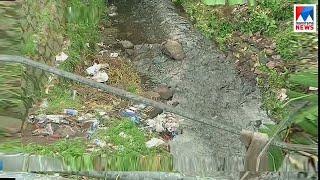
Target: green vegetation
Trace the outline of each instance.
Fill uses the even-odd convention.
[[[70,42],[67,52],[64,52],[69,56],[68,60],[61,64],[61,68],[65,70],[73,72],[79,64],[84,62],[84,59],[94,52],[95,48],[100,36],[99,29],[100,24],[106,9],[105,0],[93,0],[84,4],[82,1],[75,0],[71,0],[67,2],[66,16],[67,20],[65,30],[66,34],[65,35]],[[87,48],[87,42],[90,45]]]
[[[80,156],[84,154],[85,150],[84,142],[82,140],[76,139],[72,139],[74,140],[65,140],[57,141],[57,142],[53,144],[45,145],[32,144],[24,145],[19,141],[13,141],[1,143],[0,150],[1,152],[10,153],[25,153],[41,155],[47,155],[54,156],[52,155],[63,156],[72,156],[76,157]]]
[[[302,41],[311,43],[309,40],[315,39],[315,35],[309,35],[293,33],[292,26],[292,18],[293,4],[292,2],[283,0],[279,1],[258,1],[256,6],[247,6],[243,7],[231,6],[207,6],[197,0],[196,1],[190,0],[180,0],[174,2],[183,6],[190,17],[195,23],[195,24],[206,36],[211,38],[218,43],[218,44],[222,49],[229,42],[226,40],[233,38],[232,34],[235,32],[239,32],[251,35],[258,32],[277,42],[277,50],[285,60],[289,60],[301,50],[296,46],[303,46],[307,44],[299,42]],[[287,46],[289,42],[291,46]],[[234,10],[234,12],[230,11]]]
[[[174,0],[175,3],[183,6],[186,12],[199,30],[206,36],[211,39],[225,52],[233,52],[234,58],[243,63],[248,63],[252,69],[240,69],[242,71],[251,71],[254,69],[258,70],[256,75],[257,85],[261,88],[263,103],[263,108],[266,109],[270,117],[277,123],[286,120],[299,104],[304,102],[308,102],[307,106],[300,110],[295,114],[285,130],[277,135],[277,139],[286,142],[301,144],[317,144],[318,140],[318,124],[318,97],[317,92],[318,76],[316,58],[318,47],[317,43],[318,39],[316,33],[294,33],[292,27],[293,3],[313,3],[316,1],[288,1],[284,0],[274,1],[255,1],[254,6],[242,5],[231,6],[231,4],[243,4],[243,1],[229,1],[228,5],[220,5],[225,4],[224,0],[219,1],[215,0]],[[276,147],[271,147],[269,153],[271,169],[275,170],[280,167],[285,154],[282,150]],[[271,136],[278,127],[277,125],[267,125],[267,128],[260,130]],[[316,90],[309,90],[310,87]],[[271,64],[266,63],[271,60]]]
[[[135,170],[172,171],[172,162],[171,155],[164,148],[154,148],[148,149],[145,144],[148,139],[154,135],[145,135],[143,130],[139,129],[134,123],[126,119],[114,119],[109,121],[108,128],[107,130],[100,129],[91,139],[98,139],[112,145],[114,147],[106,146],[91,153],[87,153],[88,143],[81,139],[66,139],[60,140],[52,144],[44,145],[34,144],[22,145],[20,141],[13,141],[2,143],[0,147],[0,152],[11,153],[26,153],[31,154],[44,155],[53,157],[62,158],[66,164],[70,166],[70,170],[92,170],[96,166],[102,166],[106,169],[111,170],[131,171]],[[102,161],[98,161],[96,160],[102,157]]]
[[[22,66],[18,64],[10,64],[0,63],[0,115],[13,116],[19,118],[23,115],[21,114],[22,102],[20,98],[21,88],[20,90],[21,82]],[[20,48],[21,50],[20,41],[20,29],[18,28],[19,24],[19,5],[14,3],[0,2],[0,22],[1,26],[0,31],[0,54],[20,54]]]
[[[9,115],[17,115],[17,117],[21,117],[22,101],[21,103],[20,96],[21,90],[20,88],[21,84],[21,80],[20,80],[23,68],[21,66],[16,64],[12,64],[4,65],[4,66],[0,64],[0,114]]]
[[[138,93],[142,92],[140,76],[139,75],[135,69],[132,64],[128,63],[128,61],[124,59],[118,59],[116,60],[111,60],[109,63],[110,67],[108,73],[108,74],[110,78],[108,81],[109,84],[115,87],[121,88],[126,90],[130,92],[140,94]]]
[[[81,63],[95,52],[96,44],[100,36],[99,27],[104,15],[106,5],[104,0],[95,0],[85,3],[75,0],[65,2],[57,1],[58,2],[50,1],[44,5],[40,5],[32,1],[26,1],[23,5],[26,16],[30,17],[31,21],[23,20],[21,23],[24,30],[24,41],[22,50],[23,54],[39,61],[45,60],[45,63],[52,65],[55,60],[55,56],[62,51],[69,56],[67,60],[62,63],[59,67],[68,71],[74,72]],[[27,96],[31,96],[34,101],[46,98],[48,99],[48,107],[44,113],[61,113],[64,108],[80,108],[81,103],[79,99],[72,100],[72,92],[69,92],[70,84],[62,79],[55,83],[53,89],[49,91],[48,95],[44,94],[44,88],[40,83],[41,80],[33,80],[33,78],[27,75],[26,78],[32,82],[27,88]],[[29,105],[30,98],[23,97]],[[34,8],[31,15],[27,12]],[[43,78],[42,74],[41,76],[36,78]]]
[[[148,149],[145,144],[153,135],[152,134],[148,135],[141,129],[135,125],[132,121],[125,119],[119,120],[113,120],[112,123],[108,124],[109,129],[99,131],[95,137],[99,138],[118,147],[120,151],[116,151],[115,156],[127,156],[131,157],[143,155],[155,155],[159,154],[166,155],[167,151],[163,148],[157,149],[159,148],[154,148]]]
[[[263,106],[267,111],[268,115],[274,118],[275,120],[280,121],[280,120],[285,118],[288,114],[288,112],[282,108],[282,102],[277,98],[278,94],[278,90],[287,86],[288,83],[284,80],[286,79],[288,75],[287,73],[279,74],[276,70],[272,69],[270,69],[266,66],[260,66],[259,69],[266,74],[267,74],[266,77],[262,78],[257,78],[257,83],[263,94],[262,98],[263,100]]]
[[[43,109],[41,113],[50,114],[59,114],[63,112],[63,109],[69,109],[67,108],[76,109],[81,109],[83,103],[79,97],[80,96],[75,96],[75,99],[73,99],[73,95],[71,90],[69,89],[67,85],[61,86],[62,85],[57,85],[50,89],[49,94],[45,95],[44,94],[42,99],[47,99],[48,105],[48,107]]]
[[[24,45],[22,49],[22,53],[26,55],[27,56],[31,56],[29,57],[36,55],[37,48],[35,36],[29,35],[28,35],[25,40]]]
[[[98,155],[106,156],[110,159],[107,165],[106,164],[107,169],[115,170],[128,171],[137,170],[168,171],[172,171],[172,161],[171,156],[165,147],[161,147],[147,148],[145,143],[150,139],[156,135],[152,134],[147,134],[141,129],[131,121],[127,119],[111,119],[113,120],[108,120],[107,129],[103,129],[98,131],[97,133],[92,139],[96,138],[111,145],[104,148],[100,151],[92,153]]]
[[[69,56],[67,60],[62,63],[59,67],[67,71],[73,72],[77,70],[78,66],[82,65],[88,58],[96,52],[96,44],[100,38],[99,26],[103,18],[105,11],[106,4],[104,0],[95,0],[85,3],[76,0],[72,0],[67,2],[65,12],[66,22],[65,26],[60,27],[63,31],[63,35],[67,41],[64,42],[71,42],[64,45],[66,49],[64,52]],[[70,92],[70,84],[65,81],[60,81],[60,83],[55,85],[52,91],[46,97],[49,103],[48,109],[46,109],[46,113],[61,113],[63,109],[68,108],[74,108],[79,110],[83,104],[78,96],[74,101],[72,98],[72,92]]]

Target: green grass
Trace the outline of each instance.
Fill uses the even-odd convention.
[[[49,145],[43,145],[33,144],[23,145],[20,140],[1,143],[0,152],[5,153],[11,154],[20,153],[24,153],[36,155],[40,155],[58,158],[64,160],[62,161],[72,169],[70,170],[92,170],[92,162],[87,160],[89,155],[85,154],[86,147],[86,143],[82,140],[78,139],[64,139]]]
[[[86,55],[94,53],[95,44],[100,40],[99,25],[103,18],[106,9],[106,5],[104,0],[93,0],[88,3],[83,3],[82,1],[74,0],[70,0],[67,4],[66,16],[67,20],[66,27],[66,36],[70,41],[70,46],[66,52],[69,56],[68,60],[61,64],[61,68],[65,70],[73,72],[75,70],[76,66],[83,62]],[[90,47],[85,46],[86,42],[90,44]]]
[[[43,145],[33,144],[23,145],[20,140],[13,141],[1,143],[0,150],[0,152],[9,153],[25,153],[41,155],[46,155],[51,156],[55,155],[64,156],[75,156],[75,157],[83,155],[85,151],[85,144],[83,140],[75,139],[73,140],[61,140],[56,142],[56,143],[48,145]]]
[[[128,86],[127,91],[132,93],[137,94],[139,91],[138,87],[135,85],[129,85],[129,88]]]
[[[45,145],[30,144],[23,146],[20,141],[13,141],[1,143],[0,152],[11,153],[25,153],[49,156],[63,159],[66,164],[69,165],[70,169],[76,171],[82,170],[86,171],[91,170],[100,163],[104,168],[105,170],[122,171],[135,171],[140,170],[149,171],[172,171],[172,159],[170,154],[161,147],[148,149],[145,144],[148,139],[155,135],[147,135],[133,123],[126,119],[114,119],[109,121],[108,122],[108,130],[100,130],[94,135],[92,139],[97,138],[118,147],[116,150],[109,147],[104,147],[93,153],[86,153],[87,144],[84,140],[78,139],[67,139],[61,140],[49,145]],[[127,134],[125,138],[118,135],[121,133]],[[100,158],[104,161],[96,161]]]
[[[272,18],[271,18],[269,13],[266,11],[260,9],[260,8],[257,7],[253,9],[249,9],[249,19],[247,20],[242,21],[240,16],[239,19],[237,19],[239,22],[239,26],[238,30],[241,32],[249,34],[249,35],[255,33],[260,32],[265,35],[270,35],[274,34],[278,27],[276,24],[276,21]]]
[[[22,145],[20,140],[18,140],[14,141],[2,142],[0,148],[0,152],[5,153],[11,153],[9,154],[20,153],[25,152],[25,151]]]
[[[54,114],[62,114],[64,109],[74,109],[78,110],[82,108],[83,103],[79,96],[75,96],[75,100],[72,96],[72,88],[68,88],[68,86],[66,85],[56,85],[51,89],[49,90],[49,94],[46,95],[44,94],[41,99],[47,99],[48,104],[47,108],[40,109],[39,112],[40,110],[42,111],[37,113]]]
[[[255,60],[245,55],[255,53],[246,46],[248,37],[257,38],[262,38],[263,40],[256,43],[266,49],[270,48],[263,44],[267,42],[276,44],[273,55],[279,55],[283,63],[280,68],[268,68],[262,59],[269,58],[273,61],[272,57],[264,56],[258,58],[260,66],[258,68],[260,73],[257,77],[257,84],[261,90],[263,107],[271,118],[276,122],[280,122],[288,118],[289,115],[297,104],[308,101],[309,105],[296,115],[283,132],[277,135],[277,139],[292,143],[307,144],[313,144],[318,141],[317,135],[318,111],[317,93],[306,91],[310,86],[317,87],[318,81],[316,72],[310,70],[314,65],[309,64],[309,70],[303,71],[300,60],[316,62],[315,55],[318,49],[316,33],[294,33],[292,25],[293,5],[293,1],[280,0],[260,1],[256,1],[255,6],[206,6],[202,0],[176,0],[175,3],[183,6],[190,18],[198,29],[207,37],[216,42],[220,49],[226,52],[230,51],[229,47],[246,47],[245,52],[241,56],[238,48],[235,53],[239,53],[238,59],[244,58],[247,61]],[[272,147],[269,152],[270,169],[276,170],[281,166],[285,153],[280,148]],[[279,92],[282,88],[286,89],[289,100],[281,102],[277,97]],[[261,129],[261,132],[267,133],[269,136],[273,136],[273,131],[278,125],[270,125],[265,129]],[[294,3],[310,3],[315,1],[307,1],[299,0]],[[303,132],[294,132],[297,127]],[[240,39],[238,34],[243,35]],[[254,42],[248,46],[255,45]],[[230,14],[234,10],[234,14]]]
[[[279,100],[277,98],[277,90],[278,92],[281,88],[285,88],[289,85],[286,81],[288,74],[284,73],[280,75],[279,75],[277,71],[269,68],[265,66],[260,66],[259,68],[262,72],[266,74],[266,77],[258,77],[257,80],[257,84],[262,92],[263,104],[263,106],[270,116],[274,118],[277,122],[285,117],[286,117],[287,113],[282,107],[283,103]]]
[[[32,153],[42,155],[60,155],[64,157],[70,156],[74,157],[78,157],[83,155],[85,152],[86,147],[86,143],[82,140],[78,139],[72,139],[74,140],[68,139],[64,139],[66,140],[61,140],[51,145],[44,146],[38,145],[30,145],[26,146],[26,149],[25,149],[27,153]]]
[[[20,80],[22,72],[22,66],[18,64],[7,64],[5,65],[1,63],[0,66],[0,114],[7,115],[13,115],[16,117],[21,117],[22,102],[20,98],[21,89],[20,88],[21,84],[21,80]]]
[[[25,55],[30,57],[36,55],[37,50],[37,46],[34,36],[30,35],[28,35],[24,41],[25,41],[22,49],[22,53],[25,54]]]
[[[22,101],[20,99],[21,88],[20,90],[21,82],[22,66],[18,64],[0,63],[0,114],[8,116],[13,116],[18,118],[22,117],[21,116]],[[20,35],[21,31],[19,27],[19,7],[18,3],[6,4],[8,3],[0,3],[0,22],[1,26],[0,31],[0,54],[4,54],[17,55],[21,54],[20,49],[21,51],[20,40]]]
[[[109,157],[109,160],[106,165],[107,169],[114,170],[128,171],[139,170],[168,171],[172,171],[172,162],[171,155],[162,147],[147,148],[145,144],[150,138],[156,136],[153,134],[145,134],[144,130],[142,130],[129,120],[125,119],[112,119],[114,120],[109,120],[108,129],[104,130],[100,130],[93,138],[97,138],[107,143],[111,143],[112,145],[117,147],[116,150],[112,148],[108,147],[99,152],[94,154],[98,154]],[[125,138],[121,136],[120,133],[125,134]]]
[[[109,120],[112,122],[107,125],[109,127],[108,129],[99,131],[95,137],[119,147],[119,150],[112,152],[116,155],[133,157],[132,156],[149,155],[164,154],[168,153],[162,148],[150,148],[152,149],[147,148],[145,144],[150,138],[154,136],[153,134],[145,134],[145,132],[135,125],[132,121],[125,119],[120,119],[118,120]],[[118,134],[123,133],[127,136],[124,138]]]
[[[277,51],[281,56],[283,58],[286,60],[290,60],[292,61],[297,60],[297,52],[302,49],[301,48],[297,33],[293,32],[293,31],[289,29],[287,30],[282,32],[278,34],[275,38],[277,45],[276,51],[277,49]]]

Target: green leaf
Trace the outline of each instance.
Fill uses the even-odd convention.
[[[259,130],[259,132],[267,134],[269,137],[273,136],[276,131],[278,126],[273,124],[265,124],[264,127]],[[280,133],[274,138],[277,140],[281,140],[281,137],[278,135],[282,133]]]
[[[296,102],[299,101],[307,101],[311,102],[315,104],[318,104],[318,95],[314,94],[310,94],[310,96],[305,97],[296,101]],[[287,93],[288,97],[291,99],[301,97],[307,95],[303,93],[290,90]]]
[[[281,149],[281,148],[273,146],[270,146],[268,155],[269,161],[269,165],[270,171],[277,171],[281,166],[283,162],[285,155]]]
[[[307,134],[303,132],[294,132],[296,133],[292,133],[290,136],[290,139],[291,143],[297,144],[301,144],[308,145],[314,144],[314,142],[310,136],[310,135]]]
[[[266,134],[270,137],[270,136],[274,136],[273,135],[276,130],[276,125],[270,124],[265,124],[265,127],[261,129],[260,130],[261,133],[265,133]]]
[[[227,0],[203,0],[203,3],[206,5],[225,5],[226,1]]]
[[[246,2],[243,0],[229,0],[228,3],[230,5],[244,4]]]
[[[248,3],[251,7],[252,6],[256,4],[256,0],[249,0]]]
[[[318,136],[318,105],[314,105],[302,109],[299,114],[294,117],[293,118],[293,123],[294,123],[303,129],[305,132],[310,134],[314,136]]]
[[[289,77],[289,82],[290,82],[294,84],[299,85],[306,87],[318,87],[318,72],[315,72],[310,70],[308,71],[300,72],[293,74]]]

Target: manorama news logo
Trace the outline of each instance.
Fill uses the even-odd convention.
[[[295,4],[294,7],[294,32],[316,32],[316,4]]]

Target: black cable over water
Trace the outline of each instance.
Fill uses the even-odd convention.
[[[18,63],[37,68],[50,73],[84,84],[94,88],[100,89],[104,91],[113,95],[118,96],[125,99],[131,100],[161,109],[165,111],[170,112],[188,119],[192,121],[204,124],[214,128],[218,129],[240,136],[242,130],[236,128],[223,125],[214,121],[211,121],[213,123],[208,123],[203,120],[210,121],[210,120],[203,118],[200,119],[189,113],[173,107],[168,105],[151,100],[134,94],[121,89],[116,88],[105,84],[99,83],[81,76],[52,67],[20,56],[4,55],[0,55],[0,62]],[[275,141],[271,144],[283,148],[296,151],[297,150],[305,151],[310,152],[317,153],[317,146],[299,145],[294,145],[286,143]]]

